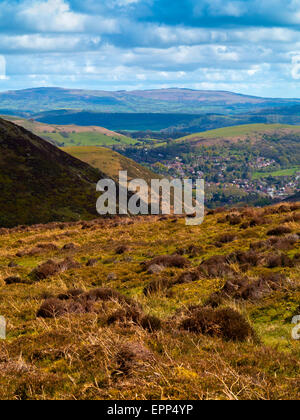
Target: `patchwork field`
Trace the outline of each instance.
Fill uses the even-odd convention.
[[[7,319],[7,340],[0,340],[0,399],[7,399],[214,399],[238,400],[249,399],[299,399],[300,342],[292,339],[292,317],[300,314],[300,204],[288,204],[271,208],[259,209],[247,208],[225,212],[219,210],[210,212],[200,227],[186,227],[184,219],[172,217],[148,217],[108,219],[89,222],[59,223],[0,230],[0,289],[1,315]]]
[[[45,124],[29,119],[30,120],[16,117],[4,116],[3,118],[32,132],[40,137],[61,147],[74,146],[101,146],[124,145],[132,145],[136,143],[136,141],[128,137],[99,126],[90,126],[82,127],[74,124],[66,125],[55,125]]]

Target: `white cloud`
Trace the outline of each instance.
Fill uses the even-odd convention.
[[[31,34],[26,35],[5,35],[0,38],[0,51],[7,51],[10,53],[20,53],[24,54],[30,52],[36,52],[41,53],[46,52],[51,53],[60,52],[73,53],[74,51],[85,51],[97,49],[101,42],[101,37],[90,38],[89,36],[81,35],[70,35],[66,34],[58,35],[60,34],[53,35]]]
[[[5,80],[7,79],[6,72],[6,60],[4,56],[0,55],[0,80]]]
[[[81,31],[84,29],[85,21],[86,17],[82,14],[71,11],[69,4],[62,0],[44,0],[40,1],[34,0],[29,2],[25,2],[22,9],[19,11],[18,16],[20,20],[29,26],[38,31],[58,32]]]
[[[292,78],[295,80],[300,80],[300,54],[299,54],[292,57],[292,71],[291,69]]]
[[[116,0],[112,3],[116,3],[114,4],[121,6],[125,6],[133,4],[139,3],[140,0]]]
[[[170,14],[159,20],[159,0],[76,0],[0,0],[0,55],[6,55],[8,74],[21,83],[30,80],[37,85],[40,83],[62,85],[67,82],[77,84],[86,83],[94,86],[126,88],[131,85],[144,87],[169,86],[195,87],[197,83],[206,86],[229,87],[255,94],[264,89],[275,90],[281,82],[297,88],[300,78],[300,45],[299,30],[294,24],[300,21],[300,0],[285,0],[285,8],[282,0],[182,0],[182,24],[170,24],[172,14],[179,2],[170,3]],[[4,79],[6,62],[0,59],[0,79]],[[190,8],[191,4],[197,4],[194,17]],[[238,23],[233,25],[222,24],[223,20]],[[257,24],[252,17],[258,16]],[[219,22],[213,27],[212,22]]]

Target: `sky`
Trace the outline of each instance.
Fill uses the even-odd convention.
[[[205,90],[225,90],[266,97],[300,97],[300,0],[0,0],[0,91],[46,86],[56,86],[70,88],[113,90],[149,89],[175,87]]]

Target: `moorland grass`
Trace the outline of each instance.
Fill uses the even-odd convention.
[[[300,343],[291,338],[291,318],[297,314],[300,298],[300,268],[297,257],[300,252],[299,240],[282,252],[295,263],[291,266],[269,268],[265,257],[278,251],[269,244],[267,249],[253,250],[260,256],[258,264],[253,254],[248,258],[251,246],[255,242],[269,240],[268,232],[284,225],[295,234],[299,233],[299,224],[291,216],[299,210],[298,205],[261,209],[242,209],[235,212],[240,218],[240,224],[231,224],[231,213],[222,211],[207,215],[203,225],[195,227],[186,226],[182,217],[173,223],[174,218],[144,217],[49,225],[3,231],[0,237],[0,301],[1,313],[7,320],[7,339],[0,341],[0,399],[196,399],[299,399]],[[175,254],[179,248],[188,250],[191,246],[201,247],[201,253],[187,255],[189,266],[168,266],[158,273],[144,272],[142,263],[147,263],[156,258]],[[70,257],[77,263],[38,281],[32,281],[30,273],[49,259],[60,262]],[[230,293],[229,283],[256,288],[260,279],[269,285],[261,296],[240,298],[240,292]],[[268,217],[268,224],[242,227],[254,217]],[[43,253],[32,256],[25,252],[42,243],[56,245],[43,248]],[[208,310],[210,298],[217,293],[223,296],[218,308]],[[201,274],[181,283],[176,281],[182,274],[193,271]],[[53,318],[37,316],[42,305],[49,311],[49,298]],[[229,269],[206,272],[212,265],[206,261],[223,261],[219,267]],[[26,284],[6,284],[5,279],[18,276]],[[224,234],[233,236],[235,241],[220,240]],[[70,242],[76,243],[76,248],[63,247]],[[97,260],[97,265],[86,265],[89,260]],[[127,248],[121,253],[115,252],[125,244]],[[219,322],[224,332],[219,334]],[[233,330],[239,340],[230,335]],[[238,279],[247,279],[244,284]]]

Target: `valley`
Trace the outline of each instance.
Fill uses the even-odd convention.
[[[202,418],[204,401],[300,401],[300,47],[299,40],[300,0],[61,0],[0,0],[0,401],[98,401],[96,417],[120,416],[142,420],[152,417]]]
[[[144,131],[129,132],[125,131],[115,132],[99,126],[62,125],[41,123],[36,120],[7,116],[5,118],[31,131],[51,143],[62,148],[67,152],[117,179],[118,171],[128,169],[131,178],[145,178],[148,183],[151,177],[185,178],[204,178],[206,182],[206,205],[212,207],[250,204],[251,205],[265,205],[288,198],[299,191],[300,183],[300,156],[299,152],[300,126],[281,124],[252,124],[222,128],[184,136],[167,134],[163,131],[158,132]]]
[[[292,334],[294,317],[300,314],[300,197],[300,127],[291,125],[252,124],[172,136],[164,131],[117,132],[98,126],[48,124],[15,116],[5,117],[0,122],[0,294],[1,315],[6,321],[7,336],[0,341],[0,400],[208,400],[283,400],[299,398],[299,345]],[[172,215],[96,217],[96,183],[103,178],[118,179],[119,170],[127,170],[129,179],[142,178],[149,183],[155,177],[206,179],[206,206],[204,223],[198,226],[186,226],[185,217]]]
[[[128,147],[121,152],[127,156],[142,163],[153,170],[166,176],[197,179],[203,177],[206,182],[206,205],[215,207],[242,203],[256,205],[270,204],[274,200],[282,200],[292,195],[300,189],[300,171],[299,167],[300,157],[300,128],[296,126],[253,124],[226,128],[195,134],[156,145],[146,144],[142,147]]]

